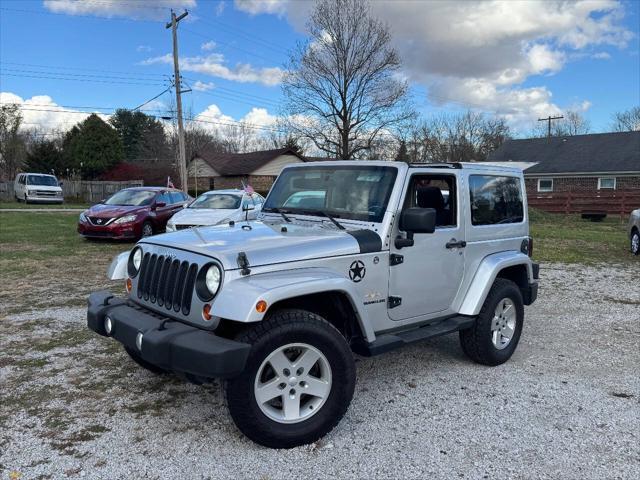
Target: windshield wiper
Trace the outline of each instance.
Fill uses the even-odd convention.
[[[322,216],[327,218],[328,219],[341,230],[345,230],[345,227],[341,224],[332,216],[326,212],[322,210],[308,210],[304,209],[306,210],[301,210],[297,211],[297,213],[304,214]]]
[[[276,213],[281,215],[286,222],[290,223],[291,221],[291,219],[287,217],[285,213],[281,210],[277,208],[263,208],[262,211],[265,212],[269,213],[271,212]]]

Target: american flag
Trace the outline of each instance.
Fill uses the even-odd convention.
[[[167,180],[167,188],[175,188],[175,187],[172,181],[171,180],[171,179],[168,175]]]

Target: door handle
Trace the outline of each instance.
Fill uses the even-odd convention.
[[[462,248],[466,247],[466,241],[462,240],[461,241],[457,241],[454,239],[456,238],[452,239],[448,242],[445,245],[447,249],[458,248]]]

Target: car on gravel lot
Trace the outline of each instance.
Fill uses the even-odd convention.
[[[523,175],[519,169],[472,164],[409,165],[402,162],[348,161],[290,165],[277,178],[256,221],[184,230],[143,239],[131,250],[116,257],[109,268],[108,278],[124,280],[128,296],[120,299],[107,291],[91,293],[88,304],[88,328],[121,343],[134,361],[152,372],[173,372],[197,384],[221,377],[229,414],[243,433],[256,442],[272,448],[287,448],[313,442],[329,432],[346,413],[354,392],[356,371],[353,353],[370,356],[428,338],[458,331],[463,351],[471,360],[491,367],[509,360],[518,344],[524,323],[524,307],[537,300],[538,266],[530,258],[532,250]],[[490,378],[501,373],[484,373]]]
[[[87,238],[129,239],[137,239],[150,236],[164,231],[168,220],[177,212],[182,209],[191,201],[191,197],[179,190],[160,187],[135,187],[121,190],[99,204],[93,206],[80,214],[77,229],[79,234]]]
[[[235,190],[219,190],[207,192],[201,195],[184,209],[179,211],[168,221],[166,231],[170,232],[194,227],[215,225],[244,220],[255,220],[262,207],[264,200],[262,196],[254,192],[234,189]]]
[[[637,210],[632,211],[630,216],[628,229],[628,233],[630,241],[630,249],[633,255],[640,255],[640,209],[635,209]]]
[[[21,173],[16,176],[14,183],[14,196],[17,201],[23,201],[26,203],[63,203],[64,199],[61,184],[54,175],[34,173]]]

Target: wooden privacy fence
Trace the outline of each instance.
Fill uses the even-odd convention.
[[[620,190],[611,192],[587,193],[564,192],[560,193],[536,194],[528,196],[528,206],[552,213],[564,213],[603,212],[608,214],[623,215],[628,215],[631,211],[640,207],[640,190]]]
[[[114,193],[125,188],[143,186],[144,184],[143,180],[115,181],[93,181],[63,180],[62,189],[66,201],[86,203],[96,203],[110,196]],[[0,200],[6,201],[10,201],[15,199],[13,182],[0,182]]]

